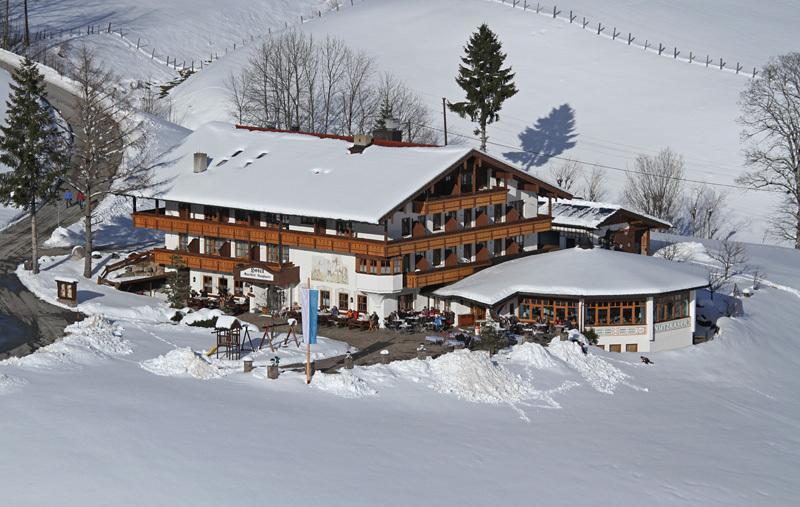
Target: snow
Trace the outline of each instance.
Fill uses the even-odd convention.
[[[165,354],[152,359],[147,360],[140,363],[142,368],[156,375],[174,377],[190,377],[202,380],[207,380],[220,377],[221,374],[217,368],[212,365],[200,355],[196,353],[189,347],[177,348]]]
[[[350,142],[301,134],[262,132],[236,128],[229,124],[216,122],[202,126],[162,157],[157,172],[164,183],[157,188],[142,192],[143,196],[178,201],[293,215],[317,216],[374,223],[468,153],[469,148],[438,148],[370,146],[360,154],[349,154]],[[206,171],[194,173],[193,157],[196,152],[208,153],[209,163]]]
[[[454,101],[464,96],[454,79],[466,39],[484,21],[499,35],[514,71],[519,93],[504,104],[499,121],[489,127],[490,153],[527,166],[537,177],[548,178],[550,166],[563,163],[549,156],[558,155],[623,169],[632,167],[637,154],[655,155],[666,146],[685,156],[687,178],[713,183],[732,184],[745,168],[740,135],[738,98],[749,78],[664,57],[606,38],[559,19],[533,14],[530,1],[528,12],[488,0],[405,0],[370,0],[302,26],[317,39],[330,35],[375,57],[381,70],[391,71],[418,92],[436,115],[441,111],[441,97]],[[572,8],[607,27],[634,33],[638,41],[679,47],[684,58],[691,49],[697,55],[724,56],[730,69],[740,60],[749,72],[767,57],[795,47],[793,26],[798,22],[798,11],[793,2],[773,0],[765,4],[735,0],[681,1],[677,5],[661,0],[651,9],[652,2],[582,0],[574,5],[557,2],[563,18]],[[230,120],[225,78],[244,69],[250,54],[247,50],[231,55],[176,87],[171,94],[184,125],[192,128],[213,120]],[[731,190],[731,221],[748,221],[740,234],[743,240],[760,242],[780,194]],[[609,200],[617,201],[625,180],[625,173],[607,169]],[[472,135],[473,125],[449,113],[447,121],[451,141],[458,134]],[[544,156],[528,156],[519,150],[524,146],[526,150],[545,152]],[[575,119],[574,130],[567,129],[569,119]]]
[[[599,248],[590,249],[572,248],[515,259],[490,267],[452,284],[436,290],[435,294],[441,297],[460,297],[492,306],[517,293],[580,297],[603,296],[650,295],[704,287],[708,284],[706,271],[698,267],[637,254],[612,251]]]
[[[796,479],[800,448],[800,400],[794,395],[800,388],[800,347],[793,331],[800,325],[797,294],[765,285],[745,301],[745,316],[720,321],[721,335],[709,343],[684,349],[650,354],[653,365],[641,365],[637,354],[604,352],[593,347],[585,357],[575,343],[555,342],[546,347],[527,343],[489,357],[485,352],[458,351],[436,359],[397,361],[387,365],[359,366],[341,375],[317,374],[308,386],[302,372],[284,371],[276,381],[265,378],[270,352],[254,357],[256,370],[244,374],[240,361],[200,357],[201,349],[212,344],[211,330],[136,317],[120,318],[99,335],[111,338],[116,327],[133,352],[124,355],[98,354],[87,342],[80,346],[87,360],[50,363],[47,368],[0,361],[4,415],[0,422],[0,468],[5,501],[11,505],[175,504],[211,505],[268,502],[283,505],[405,505],[418,503],[422,491],[426,502],[441,505],[484,505],[492,503],[523,504],[533,497],[547,505],[793,505],[800,492]],[[800,252],[748,244],[753,264],[770,265],[770,284],[800,289]],[[120,314],[148,299],[93,286],[104,314]],[[71,276],[71,261],[60,258],[48,264],[40,277]],[[220,374],[204,382],[191,376],[192,362],[201,370]],[[39,477],[47,477],[47,487],[31,487],[29,475],[34,466]],[[24,282],[54,298],[55,286]],[[487,477],[486,470],[502,470],[501,477],[475,481],[464,478]],[[167,376],[151,373],[141,365],[160,365]],[[305,350],[289,346],[293,357],[302,359]],[[104,487],[86,489],[85,476]],[[156,314],[162,303],[149,300],[154,309],[141,315]],[[576,481],[573,470],[591,468]],[[241,480],[263,470],[258,481]],[[531,463],[548,463],[531,473]],[[45,349],[28,357],[50,356]]]
[[[576,227],[590,229],[595,229],[599,227],[615,214],[620,211],[633,214],[653,222],[660,228],[670,228],[671,224],[653,216],[627,209],[619,204],[604,203],[577,199],[553,199],[552,204],[553,226]],[[550,203],[546,200],[539,199],[539,214],[547,215],[550,211]]]

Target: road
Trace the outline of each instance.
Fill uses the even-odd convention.
[[[0,358],[25,355],[62,337],[64,328],[75,320],[78,314],[42,301],[24,287],[15,273],[17,266],[30,257],[30,219],[26,218],[0,232]],[[46,239],[57,226],[60,218],[61,224],[70,224],[80,219],[80,210],[76,205],[68,209],[58,200],[42,207],[37,215],[40,242]],[[47,84],[48,99],[70,125],[76,134],[75,142],[80,143],[78,117],[75,113],[74,98],[69,92],[60,87]],[[0,66],[10,72],[14,70],[1,61]],[[40,251],[40,254],[63,253],[56,251]]]

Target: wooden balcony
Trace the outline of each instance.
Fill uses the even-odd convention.
[[[152,212],[135,212],[133,216],[134,227],[155,229],[171,233],[184,234],[200,237],[213,237],[261,243],[281,244],[285,246],[311,250],[381,257],[385,257],[385,242],[378,240],[372,240],[288,230],[275,227],[263,227],[244,224],[225,223],[157,214]]]
[[[289,286],[299,283],[299,267],[290,263],[282,264],[277,264],[258,262],[245,258],[229,258],[183,251],[164,249],[153,249],[154,263],[162,265],[172,265],[174,256],[179,256],[187,268],[198,270],[233,274],[238,278],[243,270],[256,267],[269,271],[274,277],[272,284],[280,286]]]
[[[421,238],[413,238],[389,242],[386,246],[386,256],[392,257],[410,253],[419,252],[437,248],[448,248],[466,244],[485,243],[492,240],[547,231],[551,228],[551,218],[547,216],[488,225],[449,232],[428,235]]]
[[[432,269],[424,272],[410,272],[405,274],[405,282],[404,284],[406,288],[421,288],[429,286],[446,284],[455,282],[464,278],[472,274],[481,269],[491,264],[487,262],[466,264],[449,267]]]
[[[409,253],[420,252],[437,248],[449,248],[465,244],[485,243],[489,241],[550,230],[552,218],[548,216],[484,225],[477,227],[431,234],[420,237],[385,242],[381,241],[281,229],[274,227],[263,227],[244,224],[225,223],[158,214],[151,211],[133,213],[134,227],[155,229],[176,234],[186,234],[198,237],[213,237],[261,243],[281,244],[288,247],[317,251],[323,251],[381,258],[394,257]]]
[[[425,201],[414,203],[414,212],[424,215],[458,210],[468,208],[473,208],[506,203],[508,196],[508,189],[504,188],[499,188],[479,192],[472,194],[467,194],[429,199]]]

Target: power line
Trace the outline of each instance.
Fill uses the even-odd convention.
[[[711,186],[748,191],[755,191],[780,194],[786,193],[780,190],[761,188],[753,188],[734,184],[710,182],[682,177],[667,176],[659,174],[642,172],[631,169],[624,168],[580,160],[575,158],[566,157],[528,150],[522,148],[493,141],[487,140],[487,144],[504,148],[512,149],[518,152],[541,156],[546,156],[550,159],[554,159],[569,162],[573,162],[592,167],[635,175],[642,174],[655,177]],[[479,138],[467,135],[448,129],[448,133],[464,139],[467,139],[480,142]],[[445,132],[441,128],[415,123],[414,126],[424,127],[439,132]]]

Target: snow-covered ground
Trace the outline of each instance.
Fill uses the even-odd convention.
[[[69,337],[26,358],[0,362],[0,399],[5,413],[0,422],[0,482],[8,505],[99,505],[268,503],[278,505],[470,505],[539,503],[549,505],[794,505],[800,493],[796,479],[800,468],[800,377],[800,345],[792,332],[800,325],[797,296],[788,290],[800,288],[800,253],[755,245],[750,251],[752,262],[772,266],[768,279],[784,288],[763,287],[745,302],[745,316],[721,321],[721,335],[709,343],[681,350],[651,354],[654,365],[640,364],[638,354],[616,354],[593,350],[585,357],[576,345],[559,341],[546,349],[529,343],[497,354],[458,352],[433,360],[415,360],[363,367],[338,375],[317,374],[309,387],[300,373],[284,372],[277,381],[266,380],[265,366],[271,354],[261,353],[253,373],[243,374],[238,363],[205,358],[200,352],[211,344],[210,330],[164,322],[171,311],[161,302],[81,281],[79,287],[80,308],[95,316],[69,329]],[[46,299],[54,298],[55,276],[76,276],[80,262],[48,258],[39,277],[23,274],[23,282]],[[326,354],[342,353],[345,345],[325,340]],[[303,355],[290,345],[286,353]]]
[[[732,184],[743,169],[737,99],[749,78],[666,58],[602,37],[565,22],[486,0],[370,0],[302,26],[318,38],[329,34],[374,56],[381,70],[391,71],[411,85],[438,115],[442,97],[459,101],[463,94],[454,81],[464,43],[479,24],[486,21],[498,34],[515,72],[519,93],[504,105],[500,121],[489,129],[491,151],[544,176],[549,176],[548,157],[521,153],[521,149],[567,156],[620,168],[631,167],[637,153],[655,154],[667,145],[685,157],[688,178],[715,183]],[[618,0],[601,3],[582,1],[573,6],[558,3],[564,17],[571,7],[593,20],[594,12],[610,28],[619,19],[619,28],[671,46],[677,44],[682,51],[724,56],[731,66],[737,58],[750,67],[763,64],[767,57],[794,48],[793,32],[800,13],[791,2],[772,1],[763,3],[714,1],[669,3],[662,1],[644,3]],[[208,121],[229,119],[225,78],[243,68],[250,54],[246,50],[227,57],[173,89],[175,107],[185,126],[194,128]],[[731,190],[732,218],[750,223],[739,233],[742,239],[760,242],[776,196],[771,194]],[[608,170],[610,200],[617,200],[625,174]],[[447,119],[451,132],[470,134],[473,126],[451,114]]]

